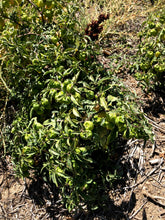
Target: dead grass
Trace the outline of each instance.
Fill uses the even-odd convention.
[[[83,0],[82,3],[83,7],[81,7],[81,9],[79,17],[79,21],[81,25],[82,28],[85,28],[87,24],[91,22],[93,20],[97,20],[98,17],[100,13],[110,14],[110,16],[109,20],[105,21],[104,24],[104,29],[101,35],[100,34],[100,39],[101,39],[110,33],[116,33],[118,28],[118,26],[120,26],[131,20],[132,21],[136,20],[138,18],[143,17],[143,18],[148,16],[149,14],[158,9],[163,8],[165,4],[165,0],[159,0],[155,2],[154,6],[153,7],[150,1],[151,0],[124,0],[126,1],[120,0],[110,0],[112,1],[106,0],[96,0],[92,1],[88,0]]]

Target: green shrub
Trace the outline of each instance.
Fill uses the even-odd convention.
[[[59,189],[60,193],[67,208],[70,210],[82,204],[87,204],[89,208],[93,209],[103,205],[105,199],[102,195],[109,185],[117,178],[117,174],[114,169],[114,154],[120,145],[120,140],[126,140],[130,138],[142,138],[146,140],[150,137],[151,132],[149,127],[138,107],[135,101],[135,97],[114,77],[112,72],[104,69],[97,59],[97,46],[79,32],[76,19],[78,7],[74,1],[71,3],[64,1],[54,1],[56,6],[51,11],[51,16],[45,17],[45,4],[41,1],[37,1],[37,6],[27,1],[21,1],[23,2],[14,7],[14,12],[5,8],[1,13],[2,17],[5,21],[0,38],[2,75],[8,84],[7,86],[11,92],[11,98],[17,100],[17,113],[11,126],[11,136],[6,138],[10,139],[9,144],[6,143],[8,153],[12,155],[14,166],[17,174],[23,177],[27,177],[35,175],[43,177],[45,181],[53,181]]]
[[[159,89],[163,90],[165,85],[165,10],[163,9],[162,9],[151,15],[148,19],[144,24],[144,26],[141,32],[140,31],[141,42],[139,46],[139,50],[137,56],[136,63],[134,64],[134,68],[136,65],[136,73],[135,75],[138,80],[142,82],[144,88],[148,90],[153,89]]]

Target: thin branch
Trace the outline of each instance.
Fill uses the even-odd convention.
[[[2,82],[7,91],[11,94],[12,92],[9,88],[6,83],[2,77],[2,65],[0,68],[0,79]]]
[[[144,116],[149,122],[150,123],[156,128],[160,130],[161,132],[165,133],[165,129],[164,129],[161,127],[156,123],[145,115]]]
[[[32,35],[41,36],[39,34],[35,33],[34,33],[28,32],[30,33],[26,33],[16,36],[19,38],[25,36]]]
[[[137,215],[148,201],[147,199],[140,207],[136,212],[135,211],[133,215],[128,218],[131,219]]]

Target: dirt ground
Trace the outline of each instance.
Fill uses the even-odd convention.
[[[129,74],[127,74],[127,67],[126,65],[116,71],[122,81],[132,92],[136,92],[138,100],[144,101],[141,107],[152,126],[155,137],[154,143],[149,142],[145,143],[140,140],[132,140],[128,141],[125,147],[125,151],[118,161],[123,171],[123,179],[118,182],[109,193],[109,203],[106,209],[91,213],[85,212],[78,212],[74,215],[68,214],[67,210],[63,208],[60,198],[57,202],[58,193],[54,187],[45,183],[41,180],[30,180],[17,178],[14,172],[10,156],[3,157],[1,154],[0,163],[0,220],[13,220],[17,219],[22,220],[55,220],[53,219],[62,220],[120,220],[124,219],[131,220],[152,220],[165,219],[165,103],[165,94],[156,93],[152,93],[145,95],[139,87],[135,79]],[[117,50],[118,44],[115,48],[111,46],[115,42],[115,37],[109,35],[109,39],[105,42],[104,40],[103,54],[98,59],[108,68],[113,59],[112,54],[121,52],[121,54],[125,54],[131,56],[136,46],[137,42],[133,42],[138,39],[127,38],[127,43],[132,46],[127,49],[127,47]],[[131,20],[125,27],[121,27],[127,32],[129,27],[134,34],[139,30],[140,26],[137,19],[132,25]],[[1,103],[0,109],[6,102]],[[6,96],[1,92],[1,97]]]

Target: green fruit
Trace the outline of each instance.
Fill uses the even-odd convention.
[[[87,57],[86,52],[81,52],[79,55],[80,60],[83,60]]]
[[[159,72],[160,66],[159,64],[155,64],[154,66],[154,70],[157,72]]]
[[[44,108],[48,108],[50,105],[49,100],[46,98],[42,98],[41,101],[41,103]]]
[[[21,16],[22,20],[27,20],[28,16],[27,14],[24,14]]]
[[[116,118],[117,116],[116,112],[109,112],[107,116],[108,121],[115,123]]]
[[[159,68],[157,72],[160,73],[161,73],[165,72],[165,66],[163,65],[159,65]]]
[[[58,41],[58,39],[56,37],[52,36],[51,39],[51,40],[55,45]]]
[[[161,54],[158,50],[155,54],[155,57],[160,57]]]
[[[37,131],[43,128],[43,125],[40,123],[36,121],[34,121],[33,125],[34,127]]]
[[[75,151],[77,154],[80,154],[81,152],[79,148],[76,148]]]
[[[84,124],[85,130],[91,130],[92,131],[94,127],[94,125],[92,121],[85,121]]]
[[[50,88],[49,95],[49,96],[52,101],[52,97],[56,97],[55,96],[57,92],[57,90],[52,88],[51,90]]]
[[[147,57],[151,59],[152,57],[153,59],[154,53],[153,51],[152,51],[148,51],[147,53]]]
[[[85,130],[85,131],[80,133],[80,137],[85,140],[91,139],[91,138],[93,134],[91,130]]]
[[[34,111],[38,111],[40,107],[41,106],[37,103],[33,103],[33,107],[32,107]]]
[[[69,79],[66,79],[63,83],[63,87],[65,87],[69,84],[73,82]]]

